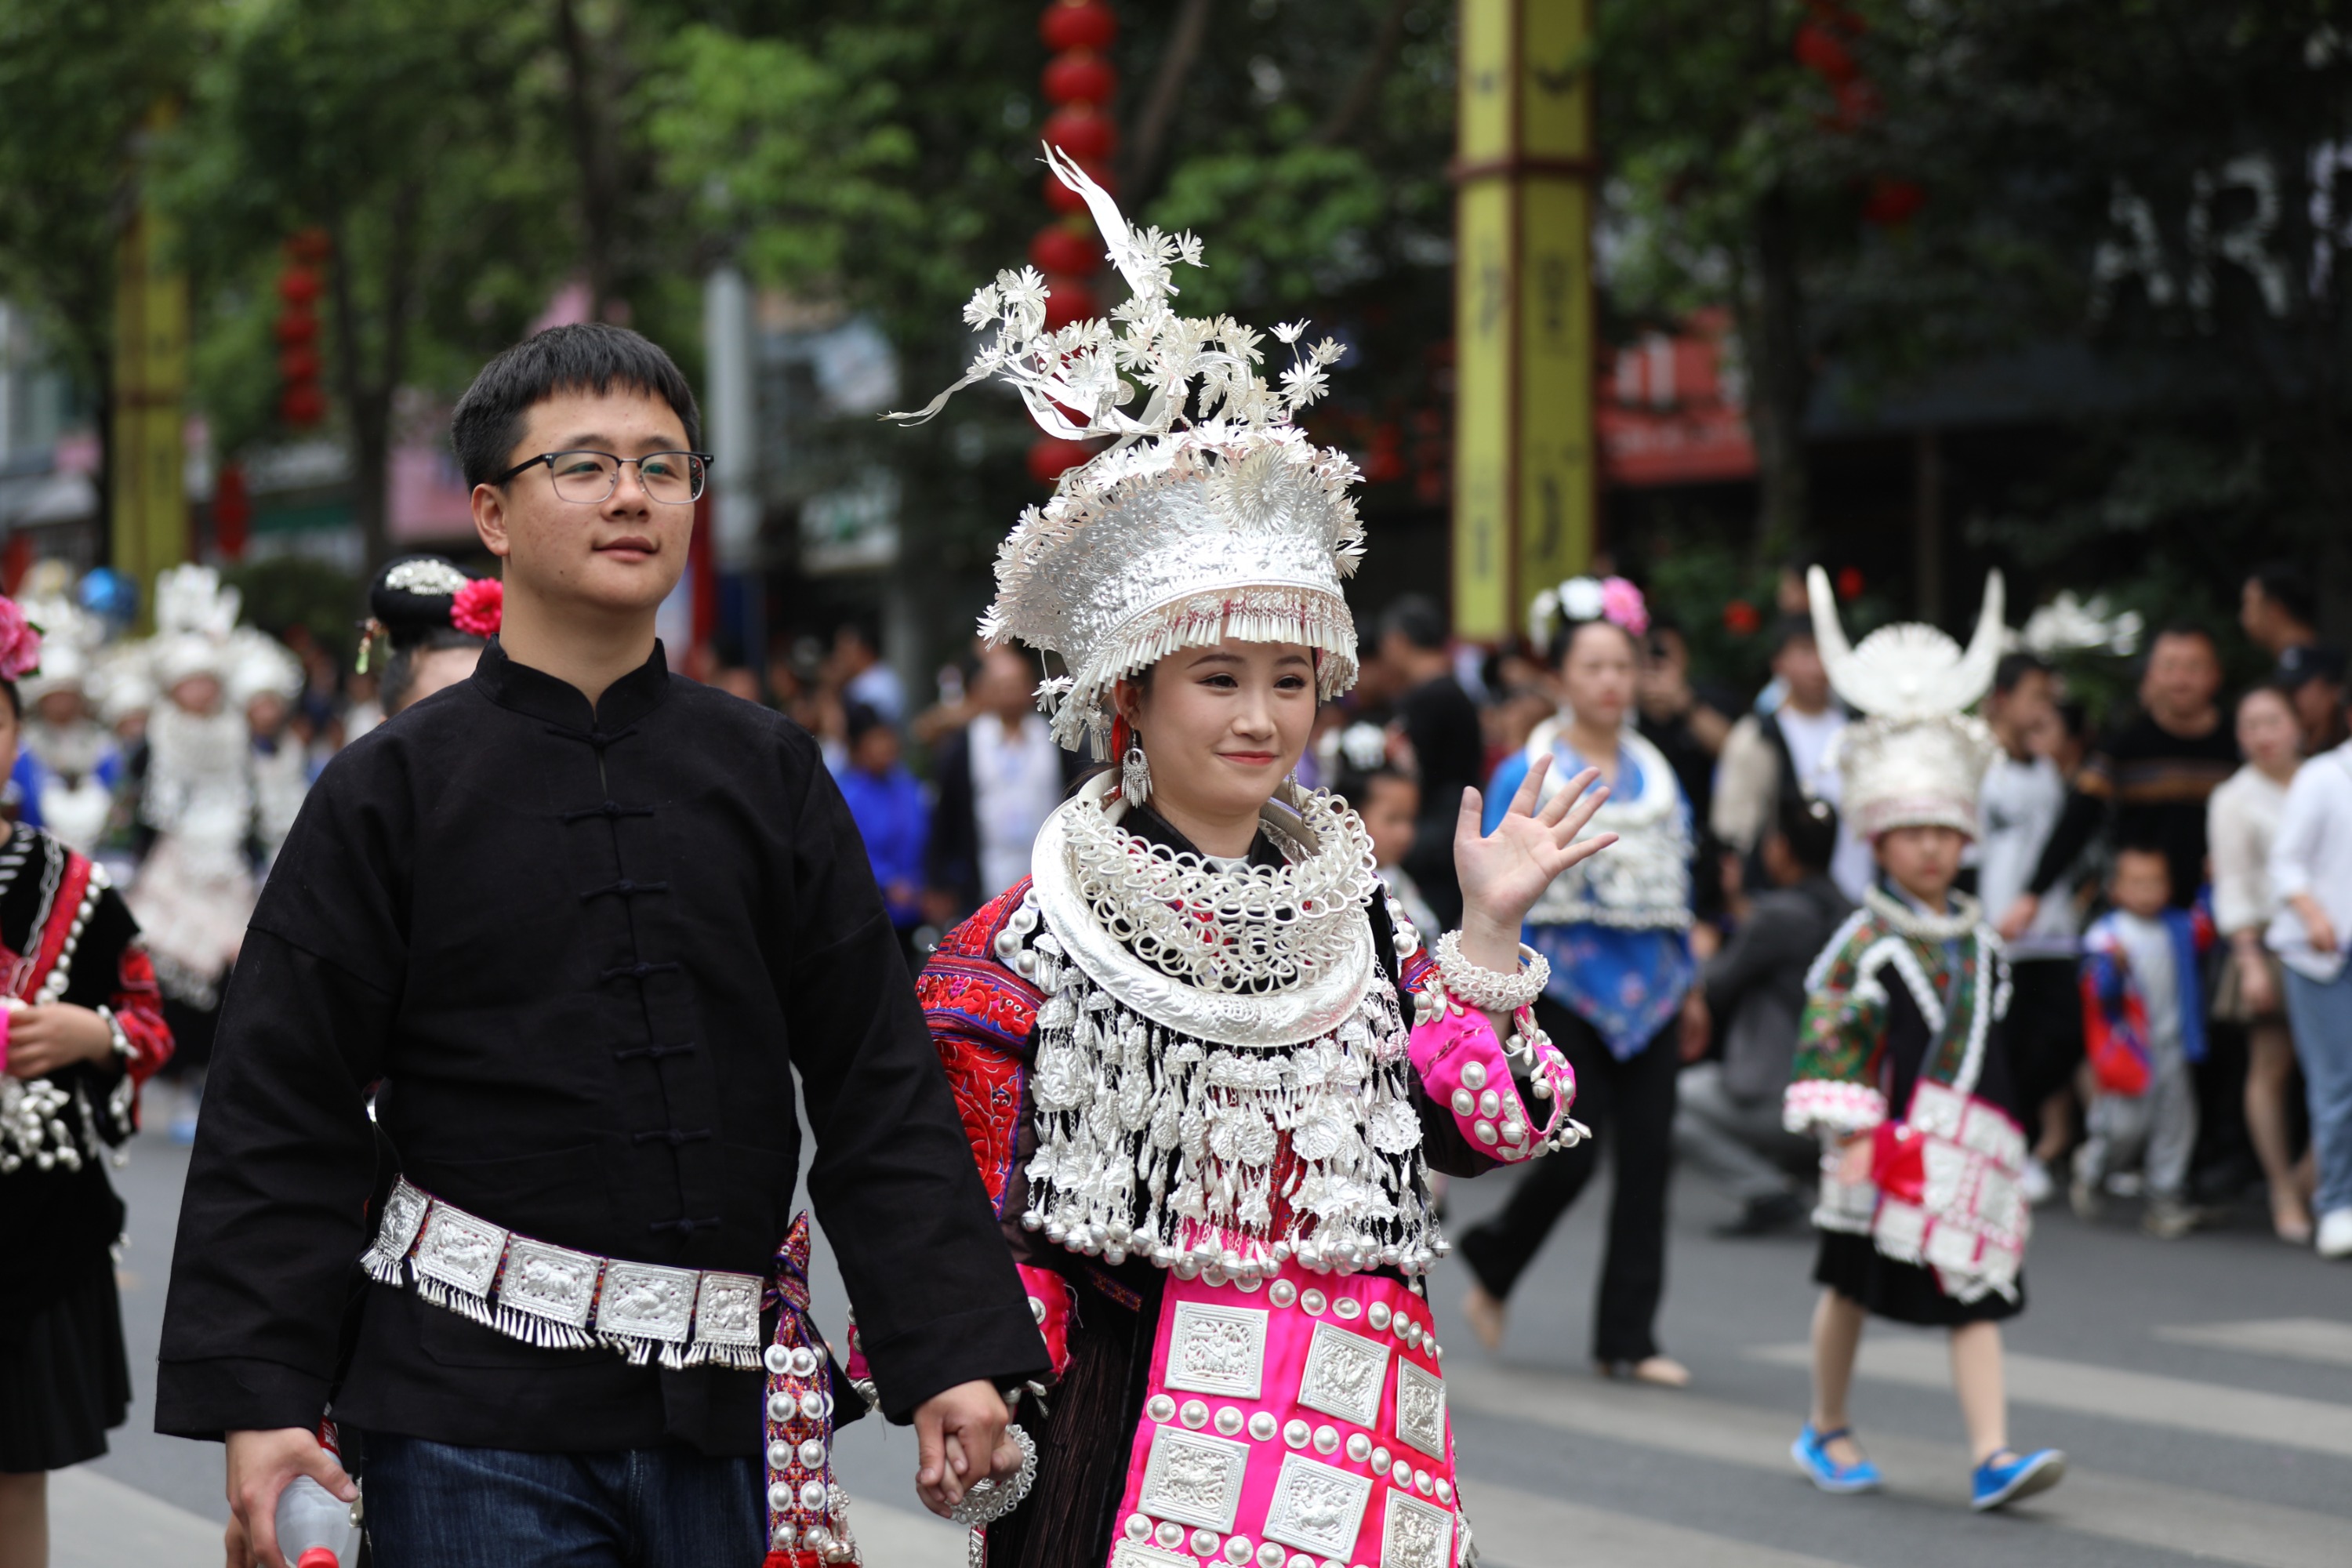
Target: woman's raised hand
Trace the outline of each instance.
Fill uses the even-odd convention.
[[[1558,875],[1617,841],[1611,832],[1582,839],[1578,837],[1608,796],[1608,788],[1593,788],[1599,770],[1588,768],[1572,778],[1539,810],[1536,805],[1552,758],[1538,756],[1517,788],[1504,816],[1490,836],[1481,833],[1482,798],[1476,788],[1465,788],[1457,822],[1454,856],[1465,900],[1464,953],[1471,962],[1498,968],[1515,968],[1518,933],[1528,910]]]

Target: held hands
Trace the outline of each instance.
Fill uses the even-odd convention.
[[[289,1568],[276,1538],[275,1517],[281,1492],[298,1477],[308,1476],[346,1503],[357,1500],[358,1489],[336,1459],[319,1442],[315,1434],[302,1428],[228,1432],[226,1444],[227,1495],[233,1516],[225,1531],[226,1568]]]
[[[1024,1456],[1006,1432],[1011,1415],[994,1386],[986,1381],[971,1381],[943,1391],[918,1407],[913,1417],[919,1443],[918,1496],[929,1511],[945,1518],[962,1500],[970,1486],[985,1478],[1006,1479],[1018,1473]]]
[[[1551,758],[1538,757],[1512,798],[1508,809],[1491,835],[1481,835],[1482,798],[1476,788],[1465,790],[1456,828],[1454,857],[1465,900],[1464,952],[1474,963],[1505,970],[1516,970],[1517,935],[1527,911],[1557,876],[1615,842],[1618,836],[1610,832],[1580,841],[1577,837],[1609,795],[1606,788],[1592,789],[1599,770],[1589,768],[1573,777],[1538,811],[1537,803]]]
[[[49,1076],[79,1061],[102,1062],[113,1052],[112,1032],[95,1010],[73,1005],[55,1004],[23,1007],[8,1016],[7,1075],[25,1080]]]

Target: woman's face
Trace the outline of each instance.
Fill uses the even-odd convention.
[[[13,771],[18,754],[21,723],[16,700],[5,693],[0,693],[0,777]]]
[[[1606,729],[1620,724],[1633,699],[1637,669],[1633,641],[1621,628],[1602,621],[1580,625],[1563,654],[1560,668],[1564,692],[1569,707],[1580,720]]]
[[[2297,758],[2303,737],[2299,723],[2285,697],[2272,689],[2259,687],[2240,702],[2236,721],[2236,735],[2241,750],[2264,771],[2279,771]]]
[[[1197,818],[1220,821],[1255,814],[1297,763],[1312,731],[1318,707],[1314,658],[1303,645],[1248,643],[1229,639],[1216,646],[1177,651],[1152,667],[1148,680],[1121,682],[1118,702],[1149,759],[1153,799]]]

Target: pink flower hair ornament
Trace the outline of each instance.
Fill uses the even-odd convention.
[[[450,612],[452,626],[459,632],[486,638],[496,635],[501,627],[503,602],[502,582],[494,578],[471,579],[455,593]]]
[[[1638,638],[1649,630],[1650,619],[1643,594],[1633,582],[1617,575],[1599,579],[1588,575],[1572,578],[1536,595],[1530,608],[1530,632],[1538,646],[1548,646],[1559,626],[1605,620]]]
[[[42,634],[29,620],[20,605],[12,599],[0,596],[0,679],[14,681],[36,671],[40,664]]]

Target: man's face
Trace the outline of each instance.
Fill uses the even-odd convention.
[[[2346,689],[2342,684],[2320,676],[2303,682],[2290,693],[2294,714],[2311,748],[2315,751],[2332,743],[2337,731],[2338,717],[2345,711]]]
[[[1034,710],[1034,682],[1027,661],[1011,647],[992,647],[983,657],[971,691],[975,706],[995,716],[1008,726],[1020,724]]]
[[[2200,636],[2178,635],[2159,637],[2152,650],[2142,689],[2143,701],[2158,716],[2180,721],[2192,720],[2210,708],[2221,681],[2221,672],[2211,645]]]
[[[647,615],[668,595],[686,568],[695,508],[691,503],[658,503],[646,495],[635,465],[624,466],[611,495],[600,501],[571,501],[559,495],[550,467],[539,463],[499,487],[481,485],[473,493],[476,525],[486,548],[504,561],[506,591],[592,614]],[[647,393],[616,387],[603,395],[575,390],[560,392],[530,408],[521,438],[507,456],[510,465],[547,453],[592,449],[628,458],[688,448],[684,424],[666,400]]]
[[[1830,697],[1828,679],[1815,642],[1811,637],[1791,637],[1772,659],[1773,672],[1785,683],[1791,704],[1801,712],[1817,712],[1828,707]]]
[[[1988,717],[1995,726],[2013,738],[2012,750],[2031,750],[2031,737],[2042,723],[2055,720],[2054,691],[2051,677],[2045,671],[2032,669],[2021,675],[2009,691],[1994,693],[1988,705]]]

